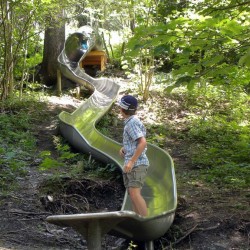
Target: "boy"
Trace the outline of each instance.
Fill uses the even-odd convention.
[[[143,124],[135,115],[137,109],[138,103],[136,98],[130,95],[126,95],[121,98],[118,104],[120,108],[120,112],[124,119],[123,146],[119,152],[120,156],[124,158],[123,176],[124,184],[129,194],[131,199],[134,212],[135,212],[142,216],[147,216],[147,208],[146,203],[144,199],[141,194],[141,189],[143,185],[147,172],[149,166],[149,162],[146,153],[146,148],[147,144],[145,136],[146,136],[146,130]]]

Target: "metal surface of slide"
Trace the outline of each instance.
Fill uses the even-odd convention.
[[[87,241],[88,249],[101,249],[101,238],[106,233],[124,238],[134,239],[135,240],[149,242],[164,235],[172,223],[174,218],[177,202],[176,182],[173,161],[167,152],[151,144],[148,144],[147,155],[150,161],[150,165],[145,184],[142,190],[142,194],[146,201],[148,208],[148,217],[142,217],[133,212],[128,194],[125,193],[121,211],[65,215],[59,215],[49,216],[46,220],[51,223],[62,226],[70,226],[83,235]],[[102,134],[95,128],[95,124],[107,113],[116,100],[120,86],[116,81],[110,79],[104,78],[95,79],[86,74],[83,69],[79,66],[79,62],[95,47],[95,40],[94,35],[89,27],[85,27],[70,36],[65,43],[65,47],[58,59],[60,70],[64,76],[75,82],[93,90],[91,97],[72,113],[63,112],[59,115],[60,123],[60,131],[67,141],[81,152],[87,153],[100,160],[107,163],[113,163],[122,170],[123,160],[119,155],[120,144]],[[80,44],[86,37],[88,41],[88,48],[85,52],[80,50]]]

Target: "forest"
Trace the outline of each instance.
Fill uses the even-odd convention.
[[[176,175],[178,201],[175,219],[170,229],[160,238],[154,241],[155,249],[237,249],[242,250],[249,249],[250,236],[249,229],[250,133],[250,0],[173,0],[137,1],[89,0],[82,2],[71,0],[0,0],[0,192],[0,249],[86,249],[86,241],[72,229],[53,226],[45,221],[47,215],[97,211],[101,209],[117,210],[123,198],[124,189],[120,175],[114,166],[100,162],[89,155],[80,153],[69,144],[60,133],[58,115],[63,111],[72,112],[92,94],[91,90],[83,88],[63,76],[59,88],[58,83],[59,72],[58,57],[63,49],[67,37],[81,27],[87,25],[92,27],[107,58],[105,71],[95,70],[93,78],[105,77],[120,82],[121,86],[120,96],[126,93],[137,96],[140,104],[137,113],[147,129],[147,141],[168,152],[173,159]],[[106,136],[121,142],[123,123],[119,116],[119,109],[114,105],[97,124],[97,129]],[[140,249],[140,242],[130,242],[110,236],[105,236],[102,245],[103,249]],[[82,187],[88,187],[89,193],[83,193]]]

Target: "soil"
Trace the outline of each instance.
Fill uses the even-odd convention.
[[[38,171],[38,162],[34,162],[28,170],[28,175],[16,180],[18,188],[6,193],[1,193],[0,210],[0,249],[15,249],[19,250],[34,249],[87,249],[85,240],[80,235],[70,228],[57,227],[45,221],[46,217],[55,213],[72,213],[105,210],[118,210],[121,203],[124,191],[119,181],[82,179],[81,183],[76,183],[70,178],[62,180],[67,186],[67,193],[57,197],[45,196],[41,194],[41,187],[46,186],[46,180],[53,173]],[[249,195],[246,190],[238,191],[205,184],[195,179],[198,169],[193,168],[186,157],[185,148],[176,138],[168,143],[167,148],[170,152],[175,164],[178,189],[178,206],[174,223],[168,232],[162,237],[155,241],[155,249],[169,249],[220,250],[227,250],[231,249],[244,250],[249,249],[249,228],[250,222],[249,209]],[[62,110],[71,111],[80,103],[77,99],[69,98],[56,98],[49,100],[46,112],[48,116],[43,123],[35,126],[38,151],[49,150],[56,155],[56,151],[53,142],[53,136],[58,133],[58,120],[57,116]],[[105,235],[102,243],[103,249],[128,249],[129,243],[122,239]],[[79,191],[78,186],[88,187],[88,192],[84,194]],[[141,249],[140,243],[137,248],[130,245],[130,249]],[[77,206],[74,202],[81,203],[81,207]],[[101,189],[103,195],[97,195]],[[192,175],[192,181],[189,180]]]

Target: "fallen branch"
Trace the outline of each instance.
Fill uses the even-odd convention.
[[[27,221],[38,220],[38,221],[42,219],[43,219],[43,215],[42,217],[32,218],[27,218],[17,219],[17,221]]]
[[[183,236],[174,242],[170,244],[172,245],[162,249],[165,250],[171,249],[172,246],[176,245],[182,241],[188,236],[192,233],[196,231],[207,231],[217,229],[220,225],[220,223],[217,223],[217,225],[206,228],[197,228],[198,224],[197,224],[192,228],[186,232],[184,236]]]
[[[10,209],[12,210],[8,210],[7,212],[15,214],[24,215],[36,216],[47,215],[51,215],[51,213],[47,212],[36,213],[34,212],[27,212],[22,210],[16,209]]]
[[[207,231],[217,229],[220,225],[220,223],[217,223],[217,225],[206,228],[198,228],[194,231]]]
[[[28,229],[30,229],[30,227],[24,227],[26,228],[19,229],[15,231],[8,231],[1,234],[1,236],[4,236],[10,234],[20,233],[20,231],[24,231]]]
[[[174,242],[170,244],[172,245],[165,248],[163,248],[163,250],[167,250],[173,248],[171,247],[179,243],[192,233],[194,230],[195,232],[195,230],[198,225],[197,223],[193,228],[192,228],[183,236]]]

